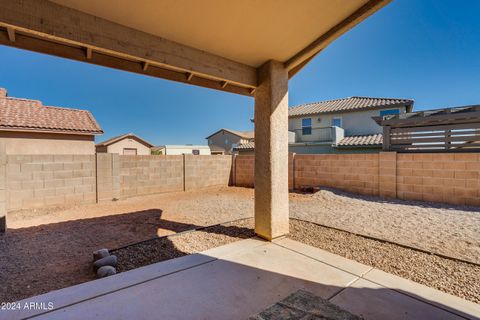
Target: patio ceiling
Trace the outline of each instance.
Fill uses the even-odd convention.
[[[12,46],[176,81],[252,96],[257,84],[257,68],[269,60],[276,60],[284,63],[291,77],[319,52],[335,39],[389,2],[389,0],[285,0],[241,1],[205,0],[204,1],[148,0],[135,1],[123,0],[112,1],[108,0],[0,0],[0,44]]]

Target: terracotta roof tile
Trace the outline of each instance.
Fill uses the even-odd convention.
[[[241,144],[234,148],[236,150],[254,150],[255,146],[255,142],[254,141],[250,141],[250,142],[243,144]]]
[[[371,135],[367,135],[351,136],[343,138],[337,145],[338,146],[378,146],[383,144],[383,135],[381,134],[375,134]]]
[[[100,143],[96,144],[96,147],[104,146],[108,146],[114,143],[127,138],[131,138],[136,140],[151,148],[155,146],[146,140],[144,139],[143,139],[132,133],[128,133],[119,136],[113,137]]]
[[[410,99],[382,98],[364,97],[348,97],[350,98],[338,99],[306,104],[296,106],[289,108],[289,117],[293,117],[306,115],[310,115],[322,113],[330,113],[361,110],[370,109],[376,109],[384,107],[405,106],[413,106],[414,101]]]
[[[0,96],[0,130],[6,131],[11,130],[45,131],[52,132],[92,134],[101,134],[103,131],[89,111],[85,110],[72,109],[59,107],[43,106],[41,102],[37,100],[24,99]]]

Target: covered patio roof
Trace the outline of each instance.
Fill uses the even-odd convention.
[[[269,60],[284,62],[290,78],[318,53],[339,36],[385,5],[390,0],[360,0],[238,1],[209,0],[205,1],[160,1],[146,0],[138,1],[118,0],[113,3],[107,0],[90,1],[78,0],[0,0],[0,44],[21,48],[176,81],[252,96],[257,83],[256,69]]]
[[[237,1],[209,0],[202,1],[150,0],[131,1],[83,0],[0,0],[0,44],[6,45],[180,82],[255,97],[255,142],[256,146],[255,171],[255,215],[256,234],[268,240],[288,234],[288,80],[330,43],[351,28],[387,4],[389,0],[289,0]]]

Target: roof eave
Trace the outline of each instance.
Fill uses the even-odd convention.
[[[41,133],[47,133],[60,134],[81,135],[100,135],[104,133],[102,129],[102,131],[87,131],[65,130],[42,129],[32,128],[33,129],[27,128],[12,128],[0,127],[0,131],[5,132],[20,132]]]
[[[349,113],[360,112],[365,111],[383,109],[394,108],[404,107],[407,108],[407,113],[409,109],[409,108],[413,109],[413,101],[410,103],[399,103],[390,105],[378,106],[374,106],[370,107],[346,110],[326,111],[315,112],[298,115],[290,115],[287,117],[291,118],[295,118],[308,116],[312,116],[322,114],[330,114]]]

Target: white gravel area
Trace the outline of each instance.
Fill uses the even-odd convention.
[[[327,189],[323,189],[314,194],[291,194],[290,213],[292,217],[325,225],[356,233],[390,241],[465,260],[480,263],[480,208],[443,205],[423,202],[395,200],[384,200],[374,197],[363,197]]]

